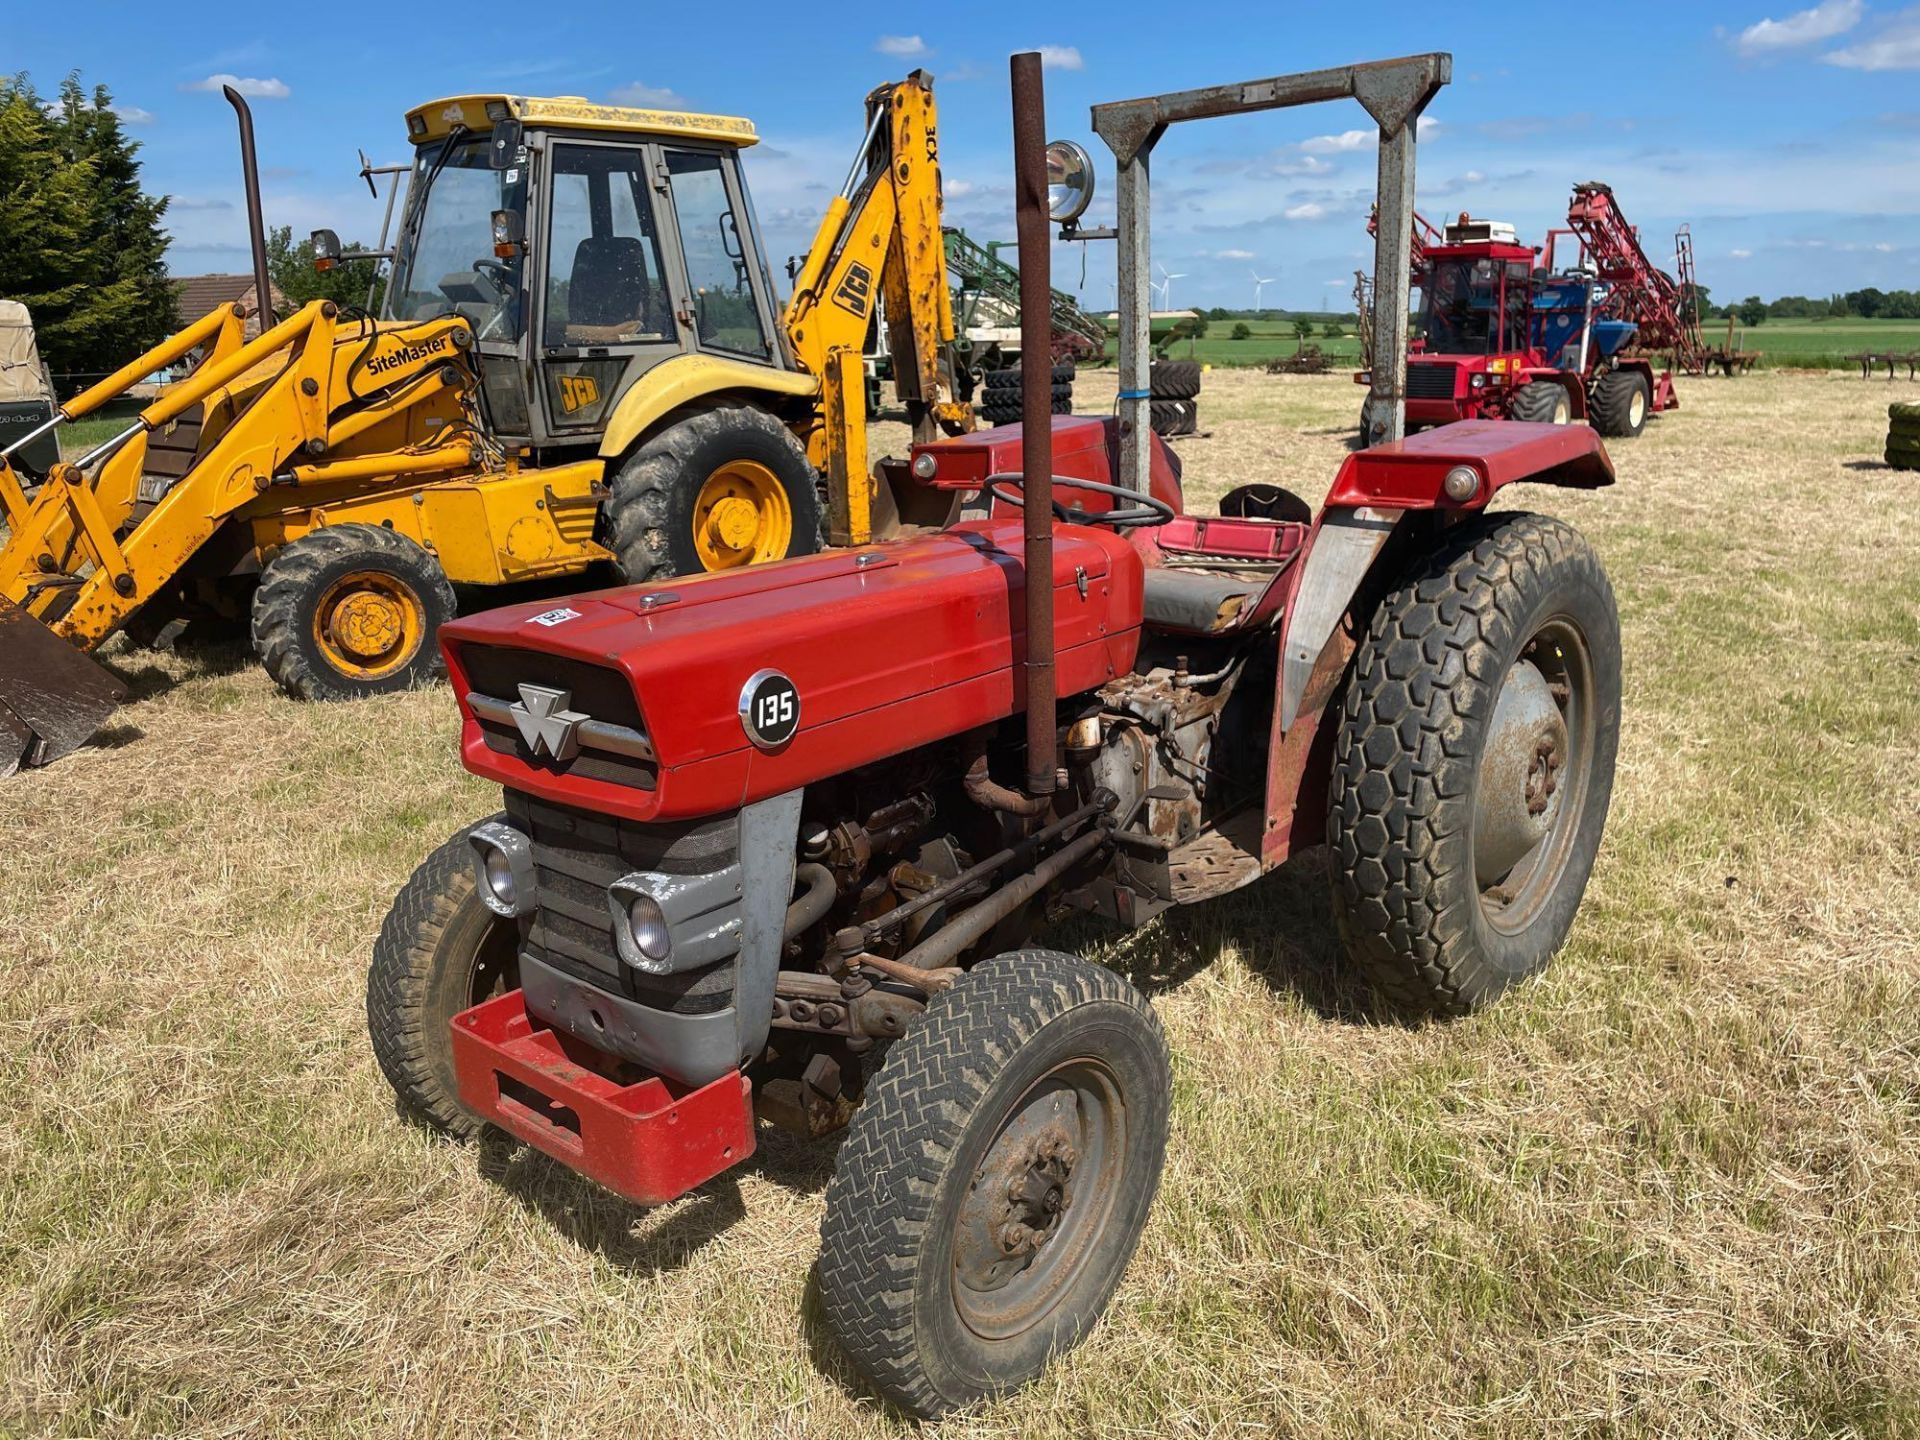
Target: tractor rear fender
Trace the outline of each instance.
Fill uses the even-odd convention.
[[[1498,489],[1520,481],[1592,489],[1614,483],[1614,470],[1597,433],[1587,427],[1472,420],[1444,426],[1417,436],[1351,454],[1343,464],[1312,533],[1283,631],[1280,718],[1282,730],[1291,729],[1296,719],[1310,717],[1332,692],[1320,684],[1310,698],[1308,682],[1390,538],[1423,513],[1480,511]],[[1476,478],[1472,491],[1460,499],[1447,492],[1446,477],[1464,469]]]
[[[1537,367],[1520,372],[1529,383],[1550,383],[1560,385],[1569,395],[1572,421],[1581,421],[1587,418],[1589,409],[1585,387],[1576,376],[1564,371],[1548,367]]]
[[[663,419],[694,402],[729,394],[783,412],[795,403],[819,395],[819,382],[812,375],[703,354],[691,354],[668,359],[645,373],[617,401],[602,436],[599,454],[608,461],[617,460]]]

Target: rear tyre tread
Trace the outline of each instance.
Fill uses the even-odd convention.
[[[1482,962],[1468,905],[1478,903],[1471,846],[1477,740],[1505,673],[1496,658],[1513,642],[1533,593],[1555,575],[1594,589],[1612,615],[1612,592],[1597,557],[1577,531],[1550,517],[1518,512],[1482,516],[1453,529],[1411,578],[1378,604],[1353,662],[1336,739],[1328,824],[1335,914],[1346,951],[1376,988],[1406,1015],[1458,1016],[1487,1005],[1517,979]],[[1587,816],[1603,822],[1610,797],[1618,704],[1618,622],[1608,633],[1588,635],[1601,714]],[[1576,858],[1563,882],[1577,896],[1588,876]]]

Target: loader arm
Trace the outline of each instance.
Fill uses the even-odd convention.
[[[896,389],[908,409],[916,440],[932,439],[937,428],[968,429],[968,409],[942,397],[939,359],[955,334],[941,226],[941,193],[936,110],[930,77],[918,70],[902,82],[882,86],[867,97],[867,136],[842,193],[829,204],[780,321],[799,366],[820,378],[833,544],[862,544],[871,538],[874,485],[867,463],[864,350],[876,303],[883,297]]]
[[[318,300],[244,345],[235,316],[197,324],[67,405],[62,418],[79,418],[152,372],[151,355],[212,342],[208,355],[189,377],[162,390],[121,432],[75,462],[54,465],[31,502],[4,460],[0,460],[0,497],[10,532],[0,554],[0,690],[1,737],[21,740],[0,758],[0,775],[20,760],[42,764],[83,742],[113,704],[92,663],[81,660],[177,578],[201,549],[264,495],[309,487],[320,496],[350,462],[376,481],[467,469],[476,463],[473,427],[456,423],[473,382],[468,322],[453,316],[398,327],[341,326],[336,306]],[[198,406],[205,417],[199,447],[182,475],[148,485],[148,439]],[[424,405],[443,423],[435,431],[406,423]],[[29,626],[66,643],[53,649],[25,638]],[[393,439],[401,429],[418,430],[420,442],[394,448]],[[50,653],[73,663],[49,668]]]

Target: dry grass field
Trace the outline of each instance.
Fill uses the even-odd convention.
[[[1318,854],[1235,896],[1120,940],[1081,926],[1066,935],[1151,991],[1173,1043],[1177,1089],[1170,1163],[1146,1238],[1104,1326],[1032,1389],[938,1426],[943,1436],[1920,1435],[1920,477],[1880,467],[1887,384],[1779,374],[1682,384],[1685,409],[1614,448],[1621,482],[1609,492],[1513,495],[1581,525],[1607,562],[1623,609],[1627,687],[1620,777],[1605,847],[1571,945],[1546,977],[1471,1021],[1414,1029],[1378,1016],[1338,963]],[[663,1211],[640,1212],[526,1152],[450,1147],[397,1120],[363,1035],[363,969],[387,901],[423,853],[494,800],[454,764],[455,711],[444,689],[340,708],[286,702],[238,648],[163,657],[113,650],[138,695],[97,747],[0,787],[0,1434],[898,1436],[916,1428],[865,1393],[826,1340],[807,1281],[833,1150],[766,1133],[750,1164]],[[1359,400],[1347,381],[1215,372],[1200,400],[1209,435],[1180,442],[1195,502],[1246,478],[1281,479],[1317,499],[1343,456]],[[1082,380],[1082,409],[1110,402],[1111,375]]]

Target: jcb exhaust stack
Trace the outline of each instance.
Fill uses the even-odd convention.
[[[1041,57],[1036,51],[1014,54],[1010,60],[1019,274],[1022,394],[1022,482],[1025,584],[1027,792],[1037,797],[1051,795],[1056,787],[1057,750],[1053,596],[1050,225],[1048,211],[1044,95]]]

